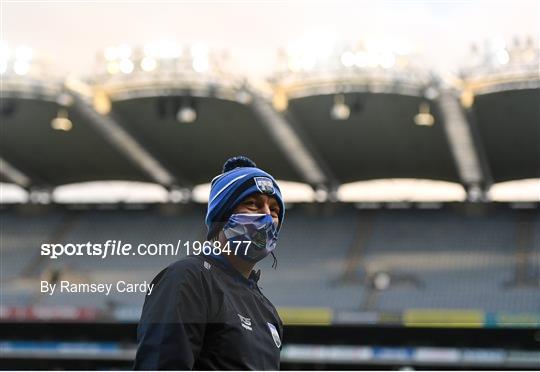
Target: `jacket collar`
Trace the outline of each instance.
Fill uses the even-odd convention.
[[[251,271],[249,278],[245,278],[227,259],[227,258],[221,255],[217,255],[210,253],[212,254],[206,255],[201,254],[201,257],[208,258],[218,265],[237,280],[244,283],[249,285],[251,287],[257,287],[257,284],[260,278],[261,273],[260,269]]]

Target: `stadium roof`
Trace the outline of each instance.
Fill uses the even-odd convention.
[[[32,99],[4,99],[3,106],[9,101],[13,108],[7,115],[4,111],[2,118],[2,134],[0,138],[0,156],[16,169],[29,177],[33,186],[50,186],[94,180],[126,180],[151,181],[148,177],[124,157],[91,127],[88,121],[75,110],[69,110],[69,116],[74,125],[70,131],[61,131],[52,129],[51,120],[57,116],[58,104],[54,102]]]
[[[29,190],[90,181],[137,181],[165,186],[161,193],[182,193],[182,201],[190,197],[194,186],[207,183],[220,172],[223,162],[232,155],[247,155],[279,180],[306,183],[317,191],[317,200],[334,199],[342,186],[358,183],[350,200],[361,200],[362,181],[392,180],[393,187],[405,180],[426,180],[465,186],[469,200],[482,200],[491,183],[540,177],[540,131],[539,89],[537,71],[523,61],[539,54],[529,46],[522,62],[513,49],[502,49],[508,59],[488,68],[466,70],[461,79],[444,78],[393,57],[392,63],[377,57],[377,65],[364,66],[359,58],[352,66],[346,56],[370,56],[365,50],[337,52],[326,62],[296,71],[290,66],[263,84],[215,69],[201,71],[194,52],[185,60],[160,60],[161,69],[146,71],[139,60],[129,61],[130,71],[109,70],[117,61],[102,61],[108,68],[85,82],[72,77],[62,81],[34,73],[26,75],[15,70],[3,75],[2,134],[0,141],[0,182],[13,182]],[[54,119],[67,112],[74,128],[53,130]]]
[[[181,96],[169,96],[164,98],[150,97],[121,100],[113,102],[113,110],[122,125],[141,143],[186,187],[207,182],[220,173],[224,162],[229,157],[242,154],[251,158],[261,167],[279,179],[293,181],[302,181],[277,144],[262,125],[250,106],[235,102],[216,98],[198,97],[192,99],[197,112],[197,120],[189,123],[180,123],[175,117]]]
[[[335,95],[331,94],[303,97],[290,100],[289,109],[303,135],[315,148],[332,170],[340,183],[344,183],[362,180],[390,178],[417,178],[460,182],[459,178],[444,131],[440,114],[436,104],[430,101],[430,109],[435,121],[434,126],[420,126],[415,124],[414,119],[422,102],[427,102],[425,98],[405,95],[385,93],[346,93],[345,102],[351,109],[350,118],[343,120],[335,120],[331,118],[330,111],[334,103]]]
[[[508,90],[476,95],[473,109],[474,117],[480,141],[486,157],[493,181],[498,182],[521,179],[540,178],[540,89],[530,89]]]

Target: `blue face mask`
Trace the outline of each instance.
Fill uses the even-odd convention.
[[[271,215],[265,214],[259,214],[242,213],[238,214],[232,214],[223,229],[224,234],[230,244],[231,253],[251,262],[258,262],[269,254],[275,249],[277,241],[277,224],[275,224]]]

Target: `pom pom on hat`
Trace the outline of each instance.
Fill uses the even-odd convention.
[[[252,160],[247,157],[243,156],[237,156],[229,158],[224,164],[222,173],[223,172],[224,173],[239,167],[251,167],[256,168],[256,165]]]

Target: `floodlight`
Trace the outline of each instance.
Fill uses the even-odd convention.
[[[497,51],[496,56],[498,62],[502,65],[504,65],[508,63],[510,59],[510,57],[508,51],[505,49],[501,49]]]
[[[355,63],[355,54],[350,51],[345,51],[341,56],[341,63],[346,67],[350,67],[354,65]]]
[[[124,59],[120,61],[119,66],[120,71],[125,74],[129,74],[129,73],[133,72],[134,68],[133,62],[131,60],[127,59]]]
[[[27,74],[30,68],[30,65],[28,61],[24,60],[16,60],[13,67],[14,72],[18,75],[22,76]]]
[[[179,110],[178,111],[176,115],[176,119],[181,123],[190,123],[194,122],[197,118],[197,113],[195,109],[191,103],[191,101],[190,97],[187,97],[181,101]]]
[[[422,102],[419,106],[419,113],[414,116],[414,121],[416,125],[423,126],[431,126],[433,125],[435,120],[433,116],[430,112],[430,108],[428,103],[426,102]]]
[[[344,95],[340,94],[334,97],[334,104],[331,109],[330,114],[331,118],[335,120],[346,120],[349,118],[350,114],[350,110],[349,106],[345,103],[345,99]]]
[[[51,127],[56,130],[63,131],[69,131],[72,129],[73,125],[70,119],[69,119],[67,110],[64,108],[60,108],[58,111],[57,115],[51,122]]]
[[[154,58],[150,57],[144,57],[141,62],[140,65],[142,70],[148,72],[150,72],[156,69],[157,66],[157,62]]]

